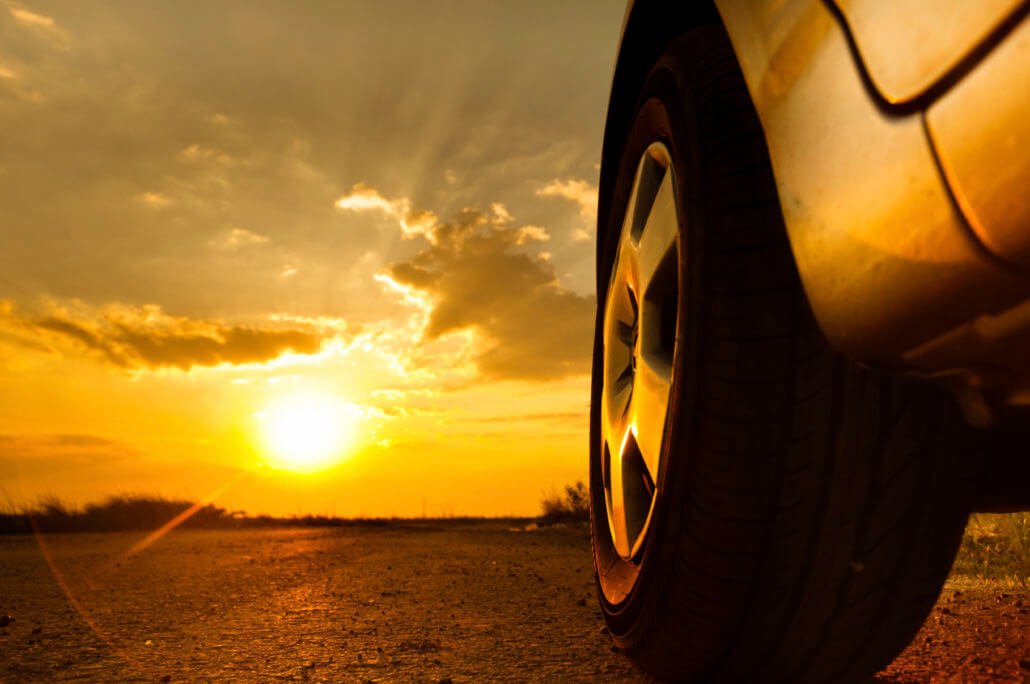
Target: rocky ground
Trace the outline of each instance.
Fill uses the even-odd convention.
[[[314,529],[175,532],[132,558],[123,555],[140,537],[128,534],[87,534],[0,538],[0,681],[77,680],[203,680],[448,681],[519,680],[644,681],[625,657],[611,647],[596,606],[585,531],[573,529],[527,531],[502,524],[426,525]],[[1030,594],[1026,591],[954,580],[927,625],[904,655],[877,678],[884,682],[1027,680],[1030,676]]]
[[[1011,587],[1004,583],[992,583],[953,576],[949,581],[930,617],[910,646],[877,678],[878,682],[914,683],[923,682],[1030,682],[1030,591]]]

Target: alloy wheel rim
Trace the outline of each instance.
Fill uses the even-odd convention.
[[[659,496],[667,417],[671,390],[679,310],[678,271],[680,226],[675,199],[675,176],[668,149],[661,143],[652,143],[640,158],[622,226],[605,303],[603,337],[604,376],[602,393],[601,470],[609,529],[615,550],[623,560],[633,560],[643,548]]]

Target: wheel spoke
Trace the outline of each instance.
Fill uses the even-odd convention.
[[[629,555],[631,543],[627,527],[624,475],[622,460],[623,442],[610,439],[608,443],[611,455],[610,464],[610,478],[611,487],[608,493],[609,500],[609,515],[611,530],[617,553],[625,557]]]
[[[659,480],[658,473],[671,385],[671,367],[662,359],[654,355],[644,355],[637,365],[632,398],[632,421],[637,443],[651,479],[656,484]]]
[[[618,444],[630,425],[630,411],[634,386],[634,378],[632,372],[627,373],[624,371],[613,378],[607,380],[608,387],[605,389],[603,418],[605,438],[611,443]]]
[[[606,305],[607,315],[606,326],[614,323],[623,324],[631,327],[636,324],[638,313],[638,306],[632,288],[632,284],[636,278],[636,270],[635,255],[631,249],[620,250],[617,257],[608,291]]]
[[[678,222],[672,173],[666,172],[656,195],[640,238],[637,249],[638,287],[641,292],[647,291],[659,267],[670,251],[675,249],[678,233]]]

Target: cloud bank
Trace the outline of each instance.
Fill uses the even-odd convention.
[[[471,331],[475,333],[473,359],[482,379],[552,380],[588,372],[595,300],[562,287],[545,252],[532,253],[532,245],[549,239],[546,230],[536,226],[516,227],[504,206],[496,205],[490,215],[468,208],[449,221],[442,221],[431,212],[415,212],[406,198],[389,200],[370,187],[361,185],[335,203],[338,208],[353,211],[380,211],[397,220],[404,234],[424,237],[426,245],[410,258],[388,264],[382,276],[398,289],[414,295],[409,301],[424,302],[426,316],[420,336],[428,343],[453,333]],[[417,232],[411,229],[410,216],[420,216]]]
[[[195,367],[266,363],[289,353],[308,355],[320,352],[328,341],[337,337],[338,331],[308,324],[271,322],[260,325],[246,325],[168,315],[155,305],[136,307],[112,306],[95,309],[81,305],[71,308],[50,304],[44,314],[21,311],[8,302],[0,311],[0,320],[35,346],[44,345],[54,351],[93,355],[120,368],[132,370],[171,368],[187,371]]]

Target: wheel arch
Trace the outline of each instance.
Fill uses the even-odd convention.
[[[635,107],[635,96],[647,77],[651,67],[675,37],[695,26],[721,21],[714,2],[710,0],[676,3],[671,6],[657,0],[629,0],[623,24],[619,52],[613,74],[602,147],[602,159],[598,198],[598,245],[596,258],[599,266],[602,258],[603,234],[606,229],[603,219],[607,214],[612,202],[617,172],[617,162],[630,127]],[[601,292],[606,283],[597,282],[597,291]]]

